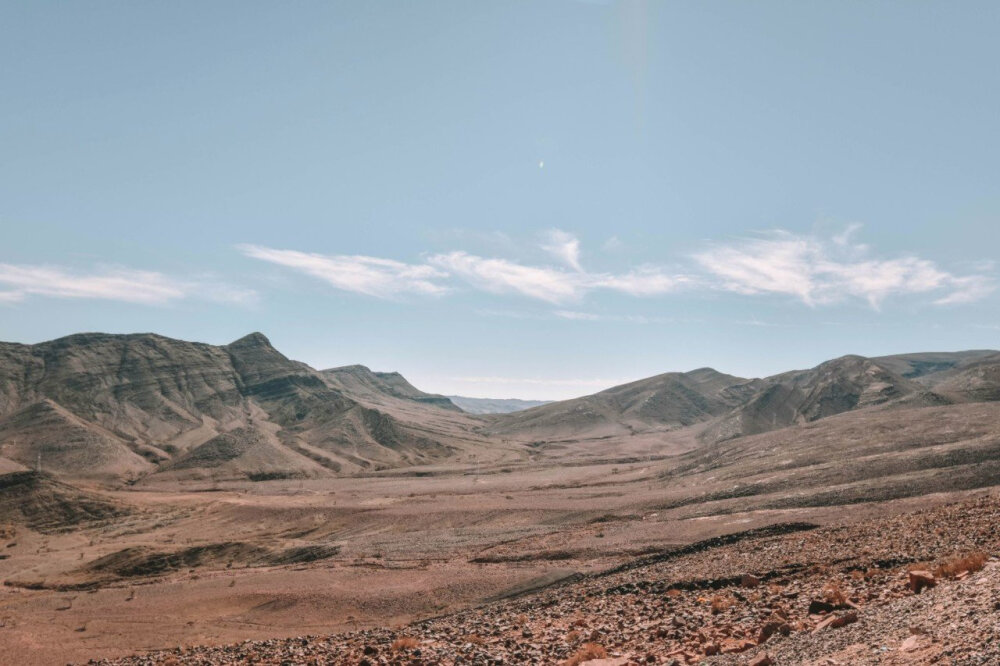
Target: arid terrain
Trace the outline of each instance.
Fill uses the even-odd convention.
[[[318,371],[284,357],[259,333],[220,347],[145,335],[84,334],[37,345],[0,344],[0,642],[6,663],[51,664],[125,658],[128,663],[530,663],[539,664],[712,663],[998,663],[1000,551],[1000,353],[987,351],[835,359],[812,369],[758,379],[738,378],[710,369],[664,374],[589,396],[505,414],[468,414],[445,397],[420,392],[399,375],[355,366]],[[928,570],[935,580],[911,585],[911,569]]]

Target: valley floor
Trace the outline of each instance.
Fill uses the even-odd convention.
[[[507,663],[561,664],[593,641],[613,659],[651,663],[745,663],[757,655],[761,628],[770,622],[777,633],[763,645],[779,664],[916,663],[936,656],[944,663],[1000,663],[990,651],[977,662],[971,649],[979,638],[997,640],[997,564],[993,561],[958,581],[947,580],[919,596],[906,592],[907,567],[931,566],[967,551],[999,554],[996,487],[1000,479],[1000,404],[844,414],[795,428],[713,445],[697,445],[695,430],[586,441],[553,442],[516,460],[414,467],[370,475],[297,481],[141,483],[127,489],[78,488],[22,472],[30,488],[0,494],[0,663],[34,666],[153,654],[137,663],[344,663]],[[835,584],[852,604],[833,614],[857,613],[856,623],[811,634],[824,618],[808,608],[828,584]],[[420,653],[390,650],[394,639],[408,636],[418,641]],[[192,648],[176,654],[176,646],[222,646],[258,641],[238,647]],[[760,586],[742,587],[745,573],[760,579]],[[744,535],[736,539],[692,545],[725,535]],[[284,641],[307,634],[332,638]],[[917,637],[900,650],[912,626]]]
[[[374,629],[322,637],[310,636],[218,647],[180,649],[103,663],[134,666],[157,664],[584,664],[602,665],[677,664],[995,664],[1000,663],[1000,560],[1000,497],[994,492],[959,502],[855,523],[820,528],[804,523],[786,523],[701,542],[545,589],[538,593],[402,627]]]

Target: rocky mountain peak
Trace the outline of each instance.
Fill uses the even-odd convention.
[[[269,339],[263,334],[259,332],[253,332],[234,341],[227,346],[231,348],[273,348]]]

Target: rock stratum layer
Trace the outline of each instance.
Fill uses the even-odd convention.
[[[382,377],[362,368],[353,373],[349,385],[338,371],[319,372],[278,352],[262,334],[255,333],[223,346],[187,342],[150,334],[125,335],[81,334],[35,345],[0,343],[0,443],[4,460],[68,477],[132,481],[161,474],[234,478],[305,478],[424,463],[455,454],[482,441],[471,433],[475,425],[446,399],[419,393],[397,375]],[[373,381],[364,386],[355,374]]]

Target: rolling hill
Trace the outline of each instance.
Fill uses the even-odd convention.
[[[495,418],[487,431],[494,435],[524,441],[560,441],[652,433],[705,423],[700,439],[710,442],[769,432],[855,410],[934,406],[1000,400],[1000,352],[985,350],[963,352],[905,354],[873,358],[851,355],[825,362],[811,369],[788,372],[760,379],[743,379],[705,368],[683,373],[669,373],[615,387],[590,396],[558,402]]]
[[[497,436],[550,440],[604,437],[674,429],[699,423],[721,415],[746,401],[756,388],[756,382],[721,373],[710,368],[704,368],[684,373],[668,373],[619,386],[588,396],[548,404],[497,418],[488,431]]]

